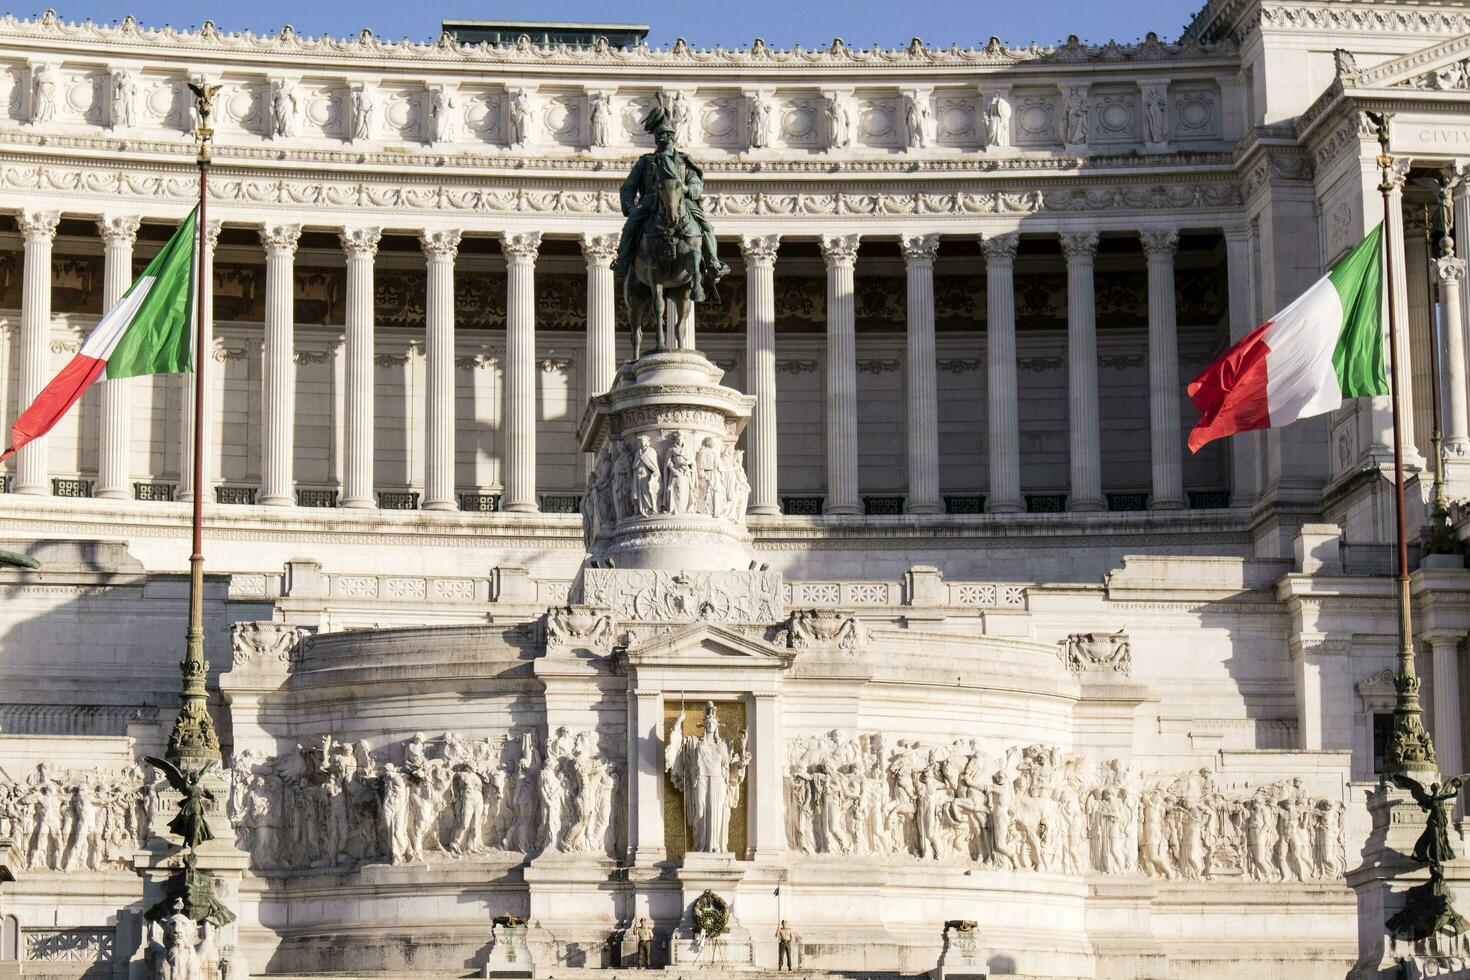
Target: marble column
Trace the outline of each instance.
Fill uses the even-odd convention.
[[[990,513],[1017,513],[1025,509],[1020,487],[1018,388],[1015,325],[1014,262],[1020,239],[1018,232],[982,237],[981,244],[986,266],[987,328],[986,340],[988,396],[988,449],[989,483],[986,508]]]
[[[663,734],[663,696],[659,690],[629,690],[627,708],[628,716],[626,756],[628,763],[627,793],[628,861],[630,865],[647,866],[663,860],[666,853],[664,831],[662,782],[664,775],[662,756]]]
[[[749,726],[752,734],[752,754],[757,761],[753,773],[749,811],[752,816],[749,846],[751,860],[768,863],[778,863],[784,855],[787,845],[784,811],[785,796],[783,783],[785,747],[779,695],[774,692],[754,692],[751,697],[753,710]]]
[[[858,493],[858,471],[854,270],[860,235],[822,236],[821,247],[827,270],[826,308],[827,328],[825,415],[827,459],[827,492],[824,512],[835,515],[854,515],[862,513]]]
[[[1097,231],[1061,234],[1061,245],[1066,257],[1068,310],[1068,358],[1069,370],[1068,403],[1070,482],[1069,511],[1101,511],[1107,509],[1101,488],[1099,402],[1093,269],[1099,237]]]
[[[536,434],[535,311],[534,302],[535,264],[541,240],[539,231],[507,234],[501,241],[508,277],[503,476],[504,492],[501,509],[510,512],[535,512],[539,509],[536,493]]]
[[[588,398],[606,392],[611,388],[616,372],[616,300],[611,262],[616,258],[619,236],[615,234],[596,235],[583,234],[581,244],[587,275],[586,394]]]
[[[1440,773],[1457,775],[1463,771],[1459,647],[1464,634],[1456,631],[1430,633],[1425,637],[1430,646],[1432,657],[1432,733]]]
[[[1182,482],[1182,442],[1180,418],[1180,393],[1174,270],[1174,262],[1179,235],[1176,229],[1143,231],[1141,236],[1147,264],[1152,486],[1150,508],[1159,510],[1185,508],[1186,502]]]
[[[203,366],[206,388],[203,429],[201,440],[203,459],[202,485],[206,503],[212,502],[212,444],[215,428],[208,420],[219,415],[218,402],[223,396],[223,384],[216,385],[212,390],[208,362],[213,356],[213,269],[214,255],[222,228],[222,221],[208,221],[204,229],[202,253],[200,257],[203,279],[200,300],[204,316],[203,351],[195,351],[196,370]],[[181,375],[181,427],[180,476],[178,497],[179,501],[193,501],[194,479],[195,374]],[[191,323],[191,334],[197,342],[197,324]]]
[[[343,507],[356,509],[375,508],[375,448],[374,357],[375,342],[374,263],[382,233],[379,227],[345,227],[339,233],[346,260],[345,355],[346,359],[345,400],[345,451]]]
[[[453,228],[421,231],[420,239],[427,263],[426,330],[426,355],[427,395],[424,511],[447,511],[459,509],[455,492],[455,371],[454,264],[462,232]]]
[[[1229,336],[1232,344],[1242,339],[1256,326],[1251,279],[1250,229],[1242,227],[1224,229],[1226,250]],[[1258,470],[1259,462],[1260,432],[1240,434],[1226,441],[1230,462],[1230,504],[1237,507],[1252,507],[1255,501],[1259,482]]]
[[[913,514],[937,514],[942,512],[939,490],[939,475],[937,355],[935,343],[934,264],[940,235],[903,236],[900,245],[905,260],[907,283],[907,441],[908,487],[906,511]]]
[[[751,492],[748,513],[772,515],[780,513],[778,493],[778,461],[776,400],[774,266],[779,245],[779,236],[743,236],[740,242],[746,269],[746,290],[747,333],[746,340],[747,390],[756,400],[746,432],[746,465]]]
[[[93,496],[104,499],[123,500],[132,498],[129,476],[130,424],[129,385],[132,379],[121,378],[114,380],[99,379],[101,400],[98,477]],[[105,312],[121,299],[132,282],[132,253],[141,219],[135,215],[105,216],[96,223],[104,245],[104,272],[102,306]]]
[[[60,212],[27,210],[18,215],[17,222],[24,239],[24,255],[21,310],[18,410],[23,412],[34,400],[51,378],[49,349],[51,320],[52,250]],[[16,458],[17,471],[12,490],[18,494],[47,495],[51,493],[47,452],[47,439],[43,436],[32,441],[18,451]]]
[[[1453,235],[1455,256],[1461,260],[1470,259],[1470,160],[1456,161],[1453,170],[1454,175],[1459,178],[1453,191]],[[1470,358],[1470,290],[1462,289],[1460,293],[1460,321],[1462,333],[1461,346],[1466,358]],[[1465,361],[1460,368],[1470,377],[1470,361]]]
[[[1441,403],[1443,447],[1447,458],[1458,459],[1470,456],[1470,403],[1467,397],[1464,327],[1461,317],[1462,282],[1466,267],[1465,259],[1441,258],[1436,261],[1441,317],[1440,339],[1442,344],[1441,361],[1442,399]]]
[[[1405,465],[1422,463],[1423,454],[1419,452],[1414,429],[1413,363],[1411,353],[1412,332],[1409,328],[1408,297],[1406,277],[1405,231],[1403,217],[1403,187],[1409,161],[1400,160],[1389,196],[1388,214],[1384,231],[1397,287],[1388,298],[1394,305],[1397,326],[1397,356],[1400,369],[1397,383],[1399,408],[1402,421],[1403,452]],[[1386,310],[1383,329],[1387,330]]]
[[[262,485],[258,503],[270,506],[290,506],[294,504],[294,422],[295,410],[294,313],[294,258],[301,231],[300,224],[271,224],[261,228],[260,237],[266,252],[266,279],[263,394]]]

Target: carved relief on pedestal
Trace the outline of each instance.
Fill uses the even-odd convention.
[[[742,451],[734,448],[754,400],[716,383],[722,372],[696,351],[679,350],[650,354],[621,371],[611,391],[594,399],[582,424],[582,449],[595,455],[583,503],[584,539],[594,565],[623,568],[660,567],[687,569],[720,567],[743,568],[749,564],[745,515],[750,492]]]
[[[805,853],[878,857],[893,856],[1068,874],[1141,874],[1162,879],[1338,880],[1345,871],[1343,802],[1308,795],[1299,779],[1228,791],[1218,787],[1210,770],[1139,777],[1118,759],[1100,763],[1044,744],[988,749],[973,738],[936,746],[875,734],[833,733],[796,739],[787,744],[787,830],[790,847]]]
[[[15,780],[0,779],[0,837],[16,841],[26,867],[33,872],[129,871],[135,851],[149,840],[162,806],[162,794],[167,788],[152,769],[136,765],[108,771],[91,768],[64,771],[43,762]]]
[[[273,622],[239,621],[231,624],[232,662],[235,668],[251,665],[265,669],[286,669],[295,663],[299,655],[301,643],[310,632],[302,627]]]
[[[1120,629],[1113,633],[1101,633],[1097,632],[1070,634],[1058,643],[1058,655],[1069,670],[1075,672],[1099,669],[1109,669],[1124,675],[1131,673],[1131,645],[1125,629]]]
[[[421,734],[370,751],[364,742],[339,742],[329,735],[278,757],[264,758],[245,750],[232,763],[228,812],[237,834],[237,846],[249,852],[256,871],[302,870],[384,862],[394,864],[464,860],[491,852],[533,853],[548,851],[602,855],[614,850],[618,829],[613,823],[622,761],[599,743],[597,733],[559,728],[545,742],[531,731],[507,732],[497,738],[473,738],[450,732],[432,740]]]

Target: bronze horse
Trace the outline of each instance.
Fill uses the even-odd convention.
[[[685,206],[685,188],[681,180],[666,176],[657,185],[657,213],[643,224],[631,271],[624,277],[623,296],[632,334],[635,361],[640,355],[644,320],[651,317],[655,331],[654,351],[692,348],[693,288],[701,273],[700,237],[683,233],[688,221]]]

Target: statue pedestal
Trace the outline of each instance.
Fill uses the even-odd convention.
[[[684,913],[669,945],[670,968],[725,970],[755,970],[754,945],[749,931],[739,924],[736,903],[736,890],[746,871],[731,853],[688,852],[675,874],[680,886]],[[708,890],[728,904],[729,913],[726,930],[718,939],[707,938],[700,931],[694,919],[694,904]]]
[[[963,931],[955,929],[945,929],[943,948],[933,975],[933,980],[985,980],[987,969],[977,930]]]
[[[528,942],[528,929],[524,926],[492,926],[492,945],[481,975],[486,978],[505,977],[529,977],[533,975],[532,960]]]
[[[529,893],[529,925],[515,931],[526,954],[518,962],[519,973],[487,972],[485,976],[549,976],[564,968],[597,968],[609,966],[607,936],[617,923],[607,917],[604,896],[616,864],[603,854],[544,851],[528,864],[522,873]],[[495,957],[504,928],[499,926],[486,970],[501,969]]]
[[[1455,936],[1442,933],[1416,942],[1393,937],[1385,923],[1407,905],[1411,888],[1430,884],[1429,868],[1409,857],[1427,822],[1427,816],[1406,791],[1385,783],[1367,797],[1373,828],[1363,849],[1363,864],[1347,873],[1346,880],[1357,896],[1359,957],[1349,975],[1350,980],[1386,980],[1390,978],[1459,975],[1470,968],[1470,946],[1465,935]],[[1461,916],[1470,911],[1470,861],[1462,857],[1444,864],[1445,886]]]
[[[134,867],[145,881],[140,914],[134,914],[134,928],[131,938],[136,944],[128,966],[128,980],[146,980],[150,975],[150,948],[162,939],[160,926],[146,918],[146,913],[167,897],[170,882],[184,867],[185,851],[173,840],[155,836],[148,845],[134,854]],[[195,851],[197,871],[208,873],[215,880],[215,901],[237,916],[240,908],[239,894],[241,881],[250,864],[250,855],[237,849],[230,840],[217,837],[198,846]],[[222,926],[205,924],[200,927],[201,956],[217,956],[222,974],[230,980],[249,980],[249,968],[239,944],[238,932],[239,922],[237,918]]]
[[[723,372],[696,350],[671,350],[649,354],[620,369],[611,390],[592,399],[579,425],[579,444],[595,460],[583,514],[591,567],[627,569],[732,570],[750,568],[752,553],[744,516],[750,490],[736,444],[754,406],[754,398],[718,384]]]

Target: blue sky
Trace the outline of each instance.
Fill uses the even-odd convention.
[[[11,8],[19,16],[37,16],[51,4],[64,19],[115,22],[130,12],[145,26],[193,27],[210,18],[222,29],[274,32],[288,22],[300,33],[351,36],[365,26],[387,38],[431,39],[444,19],[555,20],[647,23],[652,27],[650,42],[665,46],[681,35],[697,46],[742,46],[758,35],[775,46],[820,46],[841,35],[851,46],[902,45],[915,35],[936,46],[980,44],[993,34],[1012,44],[1057,43],[1073,32],[1086,41],[1135,41],[1151,30],[1172,41],[1203,0],[1033,0],[1027,3],[987,3],[977,0],[664,0],[660,4],[627,0],[446,0],[433,4],[362,0],[354,3],[290,0],[254,0],[234,3],[169,0],[52,0],[32,8]]]

